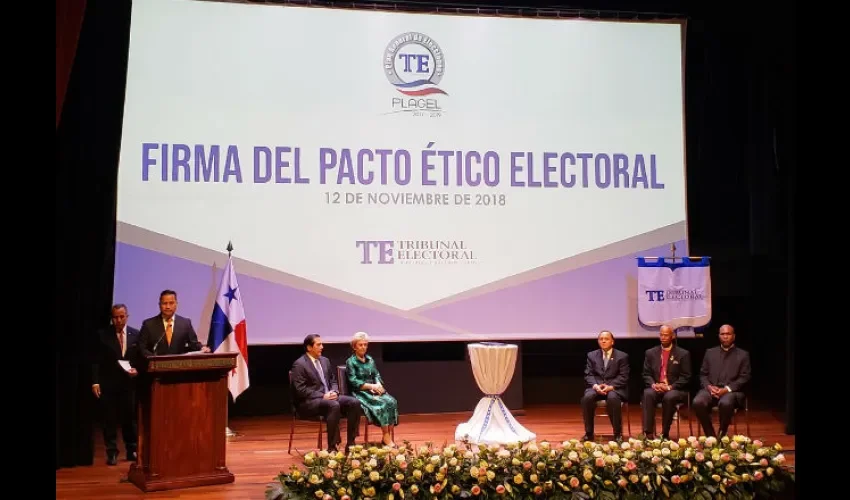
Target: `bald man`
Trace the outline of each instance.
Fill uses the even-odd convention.
[[[669,325],[662,325],[659,331],[660,345],[647,350],[645,354],[643,368],[643,377],[645,388],[642,399],[643,431],[648,439],[655,438],[655,423],[656,405],[660,402],[662,406],[662,438],[669,438],[669,433],[676,410],[676,405],[685,403],[688,395],[688,387],[691,377],[691,356],[688,351],[675,345],[676,333]]]
[[[718,406],[720,419],[719,432],[721,437],[726,435],[736,408],[742,407],[745,399],[742,390],[750,380],[751,374],[750,357],[749,353],[735,345],[736,332],[731,325],[725,324],[719,328],[720,346],[707,350],[702,363],[700,374],[701,389],[693,401],[693,408],[706,436],[716,436],[709,412],[714,406]]]

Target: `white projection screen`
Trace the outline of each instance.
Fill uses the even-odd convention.
[[[434,14],[181,0],[147,0],[133,3],[118,187],[114,301],[127,304],[135,322],[156,314],[160,290],[177,290],[180,314],[191,319],[204,340],[230,242],[246,317],[249,344],[299,344],[307,333],[320,333],[326,342],[346,342],[355,331],[367,331],[374,341],[447,341],[593,338],[604,328],[620,337],[656,337],[658,329],[642,326],[637,318],[637,257],[669,255],[671,243],[686,255],[687,233],[683,97],[683,24]]]

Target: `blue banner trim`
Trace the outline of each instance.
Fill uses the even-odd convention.
[[[638,267],[664,267],[672,269],[675,269],[683,267],[710,267],[710,257],[689,257],[679,258],[641,257],[637,257],[637,261]]]

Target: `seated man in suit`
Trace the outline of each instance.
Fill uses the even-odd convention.
[[[140,331],[139,351],[142,358],[153,355],[182,354],[195,351],[210,352],[210,347],[201,345],[190,319],[176,315],[177,305],[177,295],[175,291],[165,290],[161,292],[159,302],[160,314],[143,321]]]
[[[117,427],[120,422],[126,454],[126,459],[132,461],[136,459],[137,441],[137,414],[135,404],[134,378],[139,374],[134,367],[127,371],[118,362],[127,361],[134,355],[139,337],[139,331],[126,325],[129,317],[125,304],[115,304],[112,308],[111,326],[98,331],[92,366],[92,392],[100,401],[103,412],[103,436],[107,457],[107,465],[117,465],[118,448],[117,443]]]
[[[323,344],[320,335],[310,333],[304,340],[305,353],[294,362],[291,371],[291,381],[295,399],[294,404],[299,414],[305,417],[322,416],[326,419],[328,449],[334,452],[341,441],[339,426],[342,413],[347,416],[347,433],[346,452],[354,443],[359,431],[360,418],[362,413],[359,401],[353,397],[339,394],[335,371],[331,369],[331,363],[327,358],[322,356]]]
[[[748,352],[734,345],[736,335],[734,329],[731,325],[726,324],[720,327],[719,336],[721,345],[707,350],[703,359],[700,375],[701,389],[693,400],[693,409],[704,430],[705,436],[715,436],[710,414],[711,408],[715,405],[719,407],[720,437],[726,435],[736,407],[742,407],[745,399],[742,390],[749,381],[751,376],[750,357]]]
[[[581,400],[582,411],[585,429],[585,434],[580,440],[594,440],[594,418],[596,401],[606,399],[607,412],[612,425],[615,440],[622,440],[622,418],[621,403],[628,400],[629,359],[626,353],[613,348],[614,344],[614,337],[612,332],[604,330],[598,334],[598,343],[601,348],[588,353],[585,374],[587,388]]]
[[[673,344],[677,335],[669,325],[662,325],[660,329],[660,345],[646,350],[643,368],[643,378],[645,385],[642,402],[643,412],[643,431],[648,439],[654,438],[655,430],[655,414],[656,406],[660,400],[662,406],[662,439],[669,438],[669,432],[676,409],[676,405],[686,403],[689,383],[691,375],[691,361],[690,352]]]

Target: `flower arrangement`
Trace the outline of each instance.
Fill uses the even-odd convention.
[[[428,443],[416,449],[409,443],[395,449],[353,446],[347,456],[340,452],[310,452],[304,456],[304,467],[292,466],[290,473],[280,473],[266,491],[266,500],[308,499],[323,500],[502,499],[627,499],[668,498],[672,500],[726,498],[775,498],[794,478],[793,469],[787,466],[779,443],[769,447],[760,441],[737,435],[720,439],[704,437],[662,441],[658,439],[602,443],[569,440],[556,447],[547,442],[497,446],[448,445],[440,448]]]

